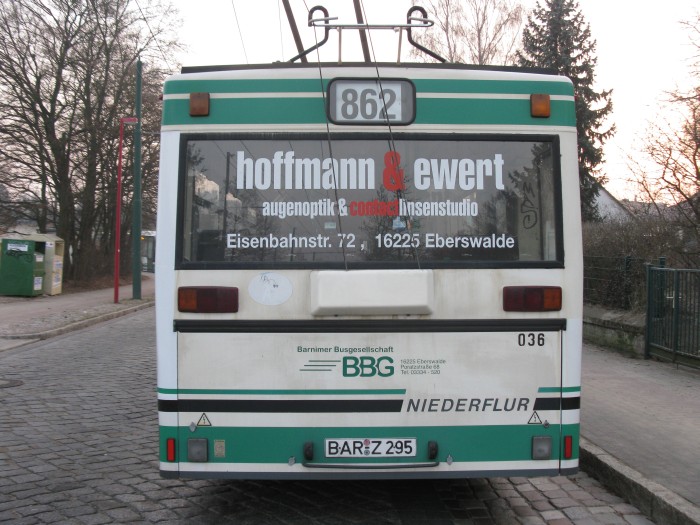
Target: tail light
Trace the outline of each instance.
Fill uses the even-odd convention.
[[[176,461],[176,440],[173,438],[168,438],[166,441],[166,451],[167,461],[172,462]]]
[[[564,459],[571,459],[573,456],[573,437],[570,435],[566,435],[564,438]]]
[[[198,287],[182,287],[178,288],[178,310],[182,312],[205,313],[233,313],[238,312],[238,287],[233,287],[200,286]]]
[[[547,286],[508,286],[503,288],[503,307],[505,311],[535,312],[554,311],[560,311],[562,307],[562,291],[561,287]]]

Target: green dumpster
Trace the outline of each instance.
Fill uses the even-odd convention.
[[[0,295],[25,296],[35,296],[43,293],[43,282],[45,271],[45,243],[21,239],[2,239],[0,261]]]

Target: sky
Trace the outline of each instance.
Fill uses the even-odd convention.
[[[630,180],[629,157],[637,157],[649,123],[659,118],[658,107],[670,90],[689,85],[689,61],[693,53],[688,34],[682,27],[680,22],[695,19],[700,11],[698,0],[668,0],[662,4],[655,0],[579,0],[579,6],[597,44],[596,90],[613,89],[613,121],[617,129],[616,135],[605,143],[604,149],[606,160],[603,170],[609,181],[605,188],[617,198],[634,198],[634,186],[625,181]],[[186,49],[180,56],[180,64],[186,66],[234,64],[254,64],[288,60],[297,54],[281,0],[172,0],[179,11],[182,23],[178,32],[181,43]],[[315,43],[314,31],[307,25],[307,6],[324,5],[332,17],[337,16],[340,23],[354,23],[353,0],[289,0],[305,48]],[[411,0],[364,0],[367,21],[372,24],[404,23]],[[379,61],[396,61],[398,53],[398,36],[391,31],[378,31],[374,38],[374,50]],[[356,32],[343,32],[343,61],[361,60]],[[321,60],[332,61],[338,60],[337,32],[333,31],[328,44],[322,48]],[[403,37],[402,58],[407,59],[408,42]],[[533,8],[537,0],[521,0],[526,8]]]

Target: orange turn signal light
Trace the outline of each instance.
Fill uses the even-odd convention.
[[[208,116],[210,111],[210,94],[207,92],[196,92],[190,93],[189,106],[189,112],[190,116]]]
[[[551,98],[549,94],[530,94],[530,100],[531,116],[537,118],[549,118],[551,114]]]

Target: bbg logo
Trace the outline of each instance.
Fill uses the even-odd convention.
[[[393,359],[387,356],[376,358],[369,356],[361,356],[359,357],[349,356],[343,358],[343,377],[372,377],[376,376],[383,377],[388,377],[392,376],[394,372]]]

